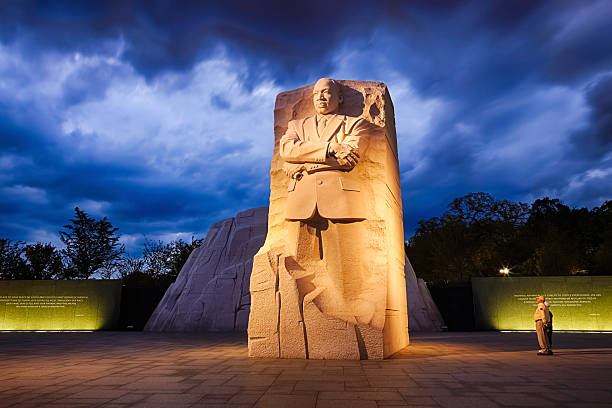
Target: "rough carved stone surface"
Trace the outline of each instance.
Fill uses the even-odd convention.
[[[175,281],[168,289],[145,327],[149,331],[244,331],[247,327],[250,305],[249,284],[253,260],[253,256],[262,245],[266,234],[267,207],[248,209],[240,213],[235,217],[218,222],[212,225],[202,246],[192,252]]]
[[[410,331],[441,331],[445,325],[442,317],[436,305],[433,300],[424,280],[416,277],[415,272],[408,258],[406,256],[405,262],[406,296],[407,296],[409,327]]]
[[[175,284],[171,285],[166,294],[151,317],[145,329],[151,331],[246,331],[250,306],[250,297],[248,291],[253,259],[253,255],[264,243],[267,226],[267,207],[245,210],[235,217],[218,222],[212,225],[202,246],[193,251],[179,275]],[[406,288],[410,331],[439,331],[444,324],[427,288],[422,279],[417,279],[409,260],[405,259]],[[298,343],[295,347],[284,348],[282,358],[305,358],[304,338],[296,334],[304,330],[296,300],[286,298],[280,302],[287,305],[294,304],[293,309],[287,308],[281,309],[280,319],[273,324],[283,322],[280,327],[283,337],[293,339]],[[218,272],[229,268],[237,268],[240,272],[231,285],[216,284],[222,274]],[[279,292],[289,296],[296,291],[285,290],[286,286],[295,284],[284,270],[279,277]],[[232,294],[228,296],[217,296],[229,286],[233,287]],[[186,320],[197,314],[198,310],[201,317],[196,319],[199,324]],[[212,319],[221,311],[226,311],[221,319]],[[303,350],[296,354],[291,350]],[[193,308],[193,311],[185,312],[188,308]],[[316,344],[316,333],[312,339]],[[203,305],[207,305],[205,311]]]
[[[380,359],[399,351],[408,344],[408,331],[401,196],[393,106],[385,84],[378,82],[352,81],[330,81],[322,78],[317,84],[279,94],[276,101],[274,130],[275,145],[271,168],[271,192],[266,242],[254,258],[251,280],[251,312],[249,320],[249,355],[253,357],[339,359]],[[345,98],[338,109],[338,88]]]

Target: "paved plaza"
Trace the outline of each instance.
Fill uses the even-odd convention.
[[[0,333],[0,407],[254,407],[283,407],[350,408],[399,406],[446,407],[504,407],[508,406],[567,407],[612,407],[612,334],[554,333],[555,356],[536,356],[536,333],[498,333],[494,332],[411,334],[411,345],[389,360],[380,361],[253,360],[247,357],[246,335],[242,334],[194,334],[126,332],[96,332],[92,333]]]

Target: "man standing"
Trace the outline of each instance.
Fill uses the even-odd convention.
[[[536,330],[538,341],[540,348],[537,355],[551,355],[553,354],[549,340],[549,338],[546,332],[548,328],[551,324],[551,317],[548,309],[545,305],[545,300],[544,296],[539,296],[537,299],[537,306],[536,310],[534,314],[534,319],[536,326]]]
[[[290,249],[301,268],[310,272],[302,281],[300,296],[309,295],[322,313],[353,323],[370,324],[374,316],[375,306],[364,290],[369,285],[370,275],[366,262],[359,257],[365,245],[361,241],[367,233],[363,230],[366,217],[366,201],[363,180],[357,173],[360,160],[365,156],[368,143],[368,134],[375,128],[363,119],[339,114],[339,108],[344,100],[340,85],[332,79],[322,78],[314,86],[313,99],[316,115],[288,122],[288,129],[281,139],[279,145],[280,156],[285,161],[284,170],[290,178],[285,217],[290,222],[289,241]]]

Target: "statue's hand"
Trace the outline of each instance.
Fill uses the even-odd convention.
[[[356,148],[350,145],[346,144],[331,143],[329,150],[330,154],[337,159],[339,164],[344,166],[345,165],[355,166],[360,158]]]
[[[283,170],[290,178],[294,178],[298,180],[302,177],[302,172],[306,172],[306,168],[305,164],[284,163],[283,166]]]

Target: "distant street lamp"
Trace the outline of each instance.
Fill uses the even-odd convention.
[[[499,273],[503,275],[504,276],[508,276],[510,272],[510,270],[506,267],[499,269]]]

